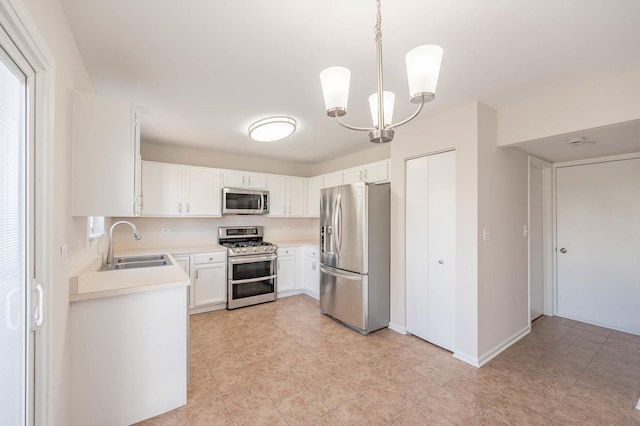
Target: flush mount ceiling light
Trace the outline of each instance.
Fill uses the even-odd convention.
[[[275,116],[255,121],[248,129],[250,138],[259,142],[270,142],[283,139],[289,136],[295,132],[297,124],[296,120],[290,117],[282,116]]]
[[[425,103],[429,102],[434,99],[443,53],[443,49],[436,45],[422,45],[411,50],[406,56],[407,75],[409,83],[410,99],[412,103],[419,104],[416,112],[405,120],[392,124],[391,120],[395,95],[391,92],[385,92],[383,86],[382,43],[381,20],[381,1],[376,0],[377,18],[375,28],[375,35],[377,66],[377,92],[369,97],[370,106],[374,127],[357,127],[346,124],[339,117],[346,115],[350,78],[350,71],[343,67],[331,67],[322,71],[320,76],[327,114],[331,117],[335,117],[339,124],[349,129],[359,131],[369,131],[370,142],[377,143],[389,142],[393,139],[394,133],[393,128],[403,125],[415,118],[421,111]],[[377,107],[384,104],[383,108]]]

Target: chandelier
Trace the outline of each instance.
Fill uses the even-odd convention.
[[[436,45],[422,45],[411,50],[406,56],[407,73],[411,102],[418,105],[417,110],[405,120],[392,124],[392,118],[395,96],[392,92],[384,91],[383,84],[382,38],[381,23],[381,0],[376,0],[377,14],[375,33],[377,68],[377,92],[368,97],[374,127],[358,127],[347,124],[340,117],[346,115],[350,80],[350,72],[348,68],[337,66],[327,68],[320,73],[320,77],[327,114],[331,117],[335,117],[338,123],[348,129],[359,131],[368,131],[370,141],[374,143],[384,143],[389,142],[393,139],[394,133],[393,128],[406,124],[417,116],[421,111],[425,103],[433,101],[442,59],[443,49]]]

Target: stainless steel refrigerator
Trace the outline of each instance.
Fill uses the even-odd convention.
[[[390,261],[390,184],[356,183],[323,189],[321,193],[320,232],[321,249],[320,272],[320,307],[322,312],[331,316],[364,334],[386,327],[389,323]]]

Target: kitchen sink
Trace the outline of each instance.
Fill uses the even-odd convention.
[[[99,271],[103,271],[129,269],[164,266],[171,264],[167,256],[165,255],[150,255],[146,256],[141,256],[119,257],[114,259],[112,267],[104,266]]]

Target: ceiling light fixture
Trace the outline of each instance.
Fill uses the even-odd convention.
[[[415,118],[421,111],[425,103],[429,102],[434,99],[443,53],[443,49],[436,45],[422,45],[411,50],[406,56],[407,75],[409,83],[410,99],[412,103],[419,104],[415,113],[406,119],[391,125],[391,120],[395,95],[391,92],[384,91],[383,86],[382,42],[381,19],[381,0],[376,0],[377,12],[377,18],[375,28],[375,35],[377,66],[377,92],[369,97],[370,106],[374,127],[359,127],[348,125],[339,118],[346,114],[350,79],[350,71],[344,67],[330,67],[322,71],[320,77],[328,117],[335,117],[339,124],[349,129],[359,131],[369,131],[370,142],[377,143],[389,142],[393,139],[394,133],[393,128],[403,125]],[[384,104],[383,108],[377,107]]]
[[[295,132],[297,124],[296,120],[290,117],[284,116],[275,116],[259,120],[249,126],[249,137],[254,140],[260,142],[270,142],[283,139],[289,136]]]

